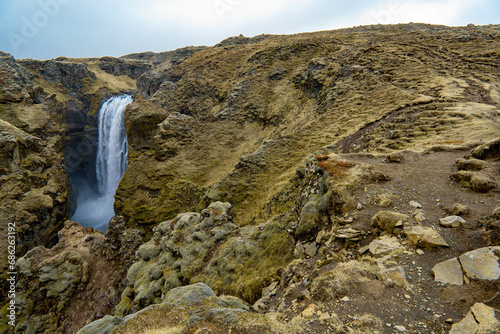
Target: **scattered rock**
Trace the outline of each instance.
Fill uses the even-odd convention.
[[[400,332],[406,332],[406,328],[403,326],[394,326],[394,330],[395,329]]]
[[[311,200],[305,204],[301,211],[299,223],[295,232],[296,237],[307,236],[316,229],[320,214],[319,205],[318,200]]]
[[[454,203],[451,208],[448,208],[444,210],[450,215],[457,216],[465,216],[469,214],[470,213],[470,209],[468,206],[458,203]]]
[[[392,236],[388,236],[386,235],[374,240],[369,244],[369,248],[370,252],[374,255],[380,255],[388,253],[396,249],[402,248],[401,247],[401,245],[396,237]]]
[[[416,209],[418,209],[422,208],[422,205],[419,203],[415,201],[411,201],[410,200],[409,205]]]
[[[427,219],[424,214],[422,210],[417,210],[413,213],[413,217],[418,223],[422,223]]]
[[[272,284],[267,287],[263,288],[262,292],[262,296],[265,297],[271,296],[274,294],[275,294],[277,286],[278,286],[279,282],[273,282]]]
[[[444,247],[450,246],[446,242],[441,236],[440,234],[433,229],[429,227],[417,226],[405,226],[403,230],[409,241],[414,244],[421,247],[439,247],[446,246]]]
[[[318,318],[321,324],[327,324],[337,319],[335,318],[337,317],[332,316],[329,312],[323,312]]]
[[[361,254],[362,254],[366,253],[369,249],[369,245],[367,245],[362,247],[361,246],[358,250],[358,253]]]
[[[389,268],[388,269],[384,269],[379,272],[379,276],[380,280],[381,280],[388,284],[392,284],[405,288],[409,287],[403,267],[399,266],[395,267]]]
[[[484,330],[483,334],[484,333],[496,333],[499,328],[500,322],[495,316],[495,310],[492,308],[482,303],[477,303],[472,306],[470,311],[460,322],[453,325],[449,333],[450,334],[474,334]]]
[[[500,278],[500,257],[495,252],[500,252],[500,247],[485,247],[464,254],[457,258],[455,258],[439,263],[434,266],[432,270],[435,276],[435,281],[436,281],[446,284],[461,285],[469,280],[464,280],[464,275],[469,278],[475,279],[492,280],[496,280]]]
[[[302,317],[307,318],[313,317],[317,312],[317,306],[313,303],[312,303],[305,309],[301,312]]]
[[[440,225],[446,227],[451,227],[456,228],[466,224],[467,223],[462,217],[456,216],[448,216],[448,217],[440,219]]]
[[[392,233],[396,224],[400,221],[406,222],[409,218],[407,215],[396,212],[388,211],[380,211],[372,218],[372,222],[380,227],[386,231]]]
[[[362,235],[364,234],[362,230],[355,229],[349,226],[346,226],[336,231],[335,236],[340,239],[345,239],[353,241],[356,241],[361,240]]]
[[[464,282],[463,277],[462,267],[457,257],[449,260],[441,262],[435,265],[432,269],[435,277],[435,281],[445,284],[459,285],[463,285]]]
[[[317,242],[313,242],[306,245],[304,250],[307,255],[311,257],[315,256],[317,251],[318,247],[316,243]]]
[[[496,247],[487,247],[478,249],[464,254],[459,257],[464,272],[468,277],[487,280],[496,280],[500,278],[500,256],[496,254],[500,251],[500,246]]]
[[[386,198],[387,199],[381,199],[379,203],[379,206],[385,208],[389,207],[391,204],[391,200]]]
[[[476,333],[479,326],[475,319],[473,314],[470,311],[460,322],[453,325],[449,333],[450,334],[472,334]]]
[[[305,247],[304,246],[301,242],[297,242],[297,244],[295,245],[293,254],[295,258],[302,259],[306,257],[307,255],[305,251]]]

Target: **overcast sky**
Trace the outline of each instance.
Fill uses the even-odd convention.
[[[8,52],[17,58],[51,59],[58,56],[81,57],[119,56],[130,53],[146,51],[165,51],[191,45],[213,45],[230,36],[238,35],[253,36],[260,34],[286,34],[351,27],[360,25],[417,22],[440,24],[457,26],[472,23],[479,25],[500,23],[500,0],[361,0],[357,1],[321,0],[0,0],[0,50]]]

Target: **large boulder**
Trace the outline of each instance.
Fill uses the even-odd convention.
[[[76,334],[108,334],[122,323],[123,319],[121,318],[107,315],[103,318],[95,321],[81,329]]]
[[[197,283],[192,285],[181,287],[176,288],[169,291],[165,297],[162,303],[168,303],[173,304],[179,306],[185,306],[190,307],[198,305],[202,303],[207,299],[211,297],[215,297],[216,295],[212,289],[206,285],[202,283]]]
[[[445,284],[459,285],[463,285],[464,281],[463,278],[463,274],[461,264],[457,258],[454,258],[441,262],[435,265],[432,269],[435,277],[435,281]]]

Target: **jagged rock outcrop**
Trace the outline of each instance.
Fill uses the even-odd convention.
[[[64,167],[61,139],[58,132],[48,135],[45,140],[26,132],[12,124],[0,119],[0,210],[1,232],[7,235],[8,223],[15,227],[17,244],[16,253],[23,254],[30,249],[40,244],[53,245],[57,242],[57,230],[61,228],[61,223],[67,215],[67,178]],[[7,272],[7,257],[3,257],[0,263],[3,273]],[[49,116],[42,111],[36,121],[43,124],[43,117]],[[7,254],[7,242],[1,242],[0,250]],[[21,106],[26,109],[26,114],[31,111],[29,106]],[[7,290],[3,289],[1,294],[2,300]],[[23,125],[19,120],[13,119],[16,123]],[[26,130],[30,130],[30,126],[25,126]],[[10,109],[16,111],[17,106]],[[52,127],[56,132],[58,127]],[[38,125],[31,124],[34,128]]]
[[[54,60],[47,60],[43,61],[30,59],[23,59],[18,62],[25,68],[38,72],[47,82],[60,84],[64,87],[76,91],[82,89],[84,85],[90,85],[97,79],[95,74],[89,70],[87,64],[67,61],[63,58],[58,58]]]
[[[251,44],[260,42],[271,36],[264,34],[253,37],[246,37],[240,34],[239,36],[235,36],[227,38],[224,40],[215,45],[214,47],[221,47],[237,45],[246,44]]]
[[[108,73],[118,76],[125,75],[131,78],[136,79],[147,71],[151,70],[152,66],[146,61],[123,59],[111,57],[101,57],[99,60],[99,68],[103,70]]]
[[[125,272],[132,262],[131,255],[143,241],[139,231],[124,229],[123,218],[115,217],[111,222],[106,237],[91,228],[83,228],[78,223],[67,221],[58,234],[59,242],[51,249],[41,246],[33,248],[15,262],[19,273],[17,285],[18,289],[17,304],[19,309],[16,330],[20,332],[43,333],[60,332],[65,333],[74,332],[92,320],[110,314],[119,300]]]
[[[145,61],[152,65],[154,69],[161,67],[166,68],[180,64],[187,59],[192,55],[208,48],[205,46],[191,46],[189,47],[185,47],[170,51],[156,53],[154,52],[144,52],[129,54],[119,58],[125,59]]]
[[[26,87],[32,82],[32,75],[25,69],[18,66],[14,58],[10,54],[0,51],[0,103],[19,102],[27,97]]]

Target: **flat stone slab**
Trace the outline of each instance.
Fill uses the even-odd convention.
[[[474,250],[463,254],[460,257],[441,262],[435,265],[432,270],[435,277],[435,281],[447,284],[460,285],[464,284],[463,274],[470,278],[486,280],[496,280],[500,279],[500,246],[496,246],[494,247],[487,247]]]
[[[462,217],[458,216],[448,216],[448,217],[440,219],[440,225],[446,227],[451,227],[456,228],[466,224],[467,223]]]
[[[459,285],[463,285],[464,282],[463,277],[462,267],[457,257],[437,264],[432,268],[435,277],[435,281],[445,284]]]
[[[478,330],[488,328],[500,322],[495,316],[495,309],[492,308],[482,303],[477,303],[472,306],[470,311],[467,314],[460,322],[453,325],[449,333],[450,334],[472,334],[477,332]]]
[[[469,334],[474,333],[478,330],[479,326],[471,312],[469,312],[459,323],[453,324],[449,334]]]
[[[495,247],[487,247],[468,252],[460,256],[459,259],[464,272],[468,277],[487,280],[495,280],[500,279],[500,255],[495,255],[495,251],[500,254],[500,245]]]

